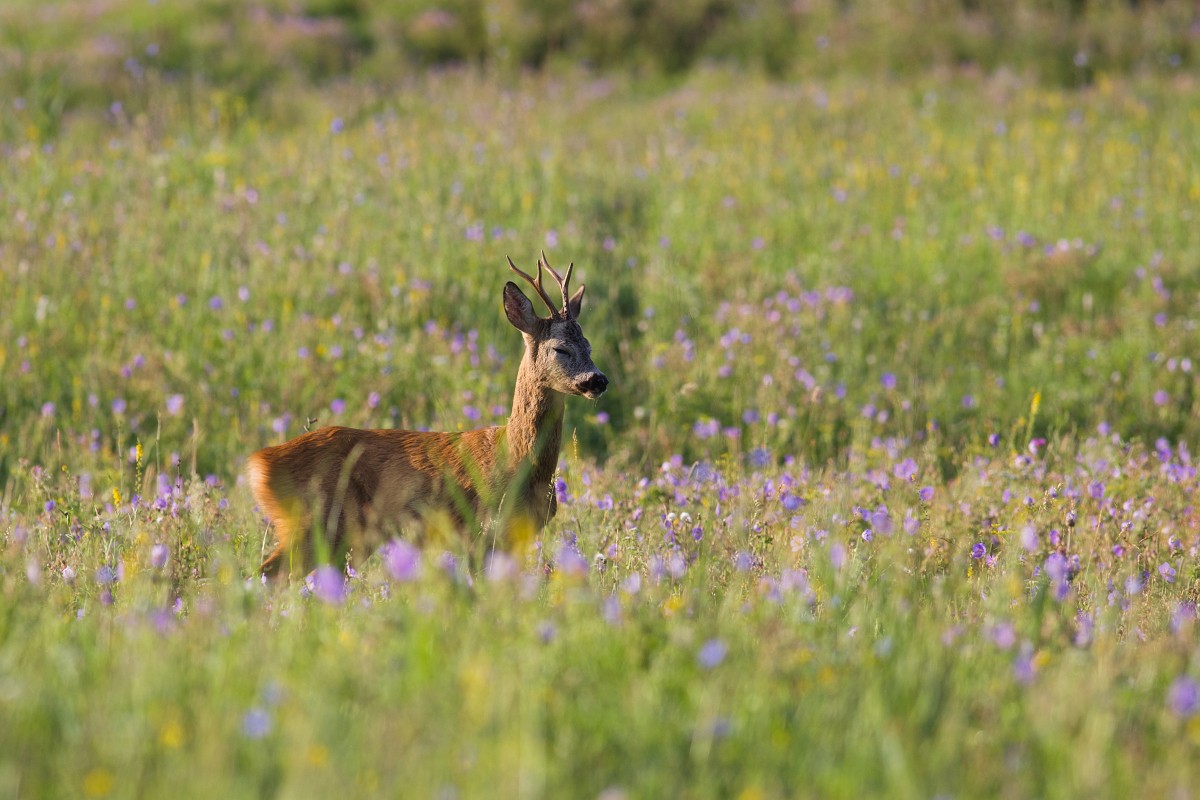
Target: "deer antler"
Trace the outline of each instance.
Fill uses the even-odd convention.
[[[573,261],[569,266],[564,277],[550,266],[543,250],[538,263],[538,270],[536,279],[515,266],[510,257],[507,258],[511,270],[531,284],[545,303],[553,316],[569,316],[569,284],[573,269]],[[562,309],[556,309],[552,301],[544,289],[542,283],[542,276],[543,268],[551,274],[558,286],[562,295]]]
[[[536,279],[516,267],[511,258],[506,256],[511,270],[529,282],[536,290],[538,294],[545,303],[552,314],[557,313],[552,301],[542,287],[542,269],[543,265],[541,261],[538,262],[538,271]]]
[[[573,268],[573,263],[571,261],[564,277],[559,275],[559,273],[550,266],[543,250],[539,264],[544,266],[555,279],[561,291],[563,302],[562,310],[564,314],[569,314],[568,310],[570,293],[569,292],[569,284]]]

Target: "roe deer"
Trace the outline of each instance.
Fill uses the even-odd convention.
[[[510,540],[532,537],[556,514],[557,504],[553,484],[560,448],[566,394],[597,399],[609,383],[592,361],[591,348],[578,323],[585,286],[569,295],[573,262],[563,277],[548,265],[543,252],[535,279],[507,261],[512,271],[530,283],[551,311],[549,319],[538,316],[529,298],[511,280],[504,285],[503,304],[508,321],[523,334],[525,349],[518,369],[511,414],[506,425],[454,433],[326,427],[251,454],[245,469],[256,503],[274,525],[277,545],[261,564],[260,571],[268,577],[312,568],[320,555],[360,554],[401,533],[421,535],[425,527],[449,524],[462,534],[471,526],[494,526],[493,535]],[[560,310],[542,287],[543,267],[555,280],[563,297]]]

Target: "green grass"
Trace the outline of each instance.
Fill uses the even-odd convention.
[[[1194,80],[1109,79],[1069,92],[1003,74],[772,82],[747,74],[704,69],[671,84],[573,72],[511,78],[452,71],[408,79],[394,92],[351,80],[332,89],[291,86],[252,104],[236,93],[152,80],[134,104],[45,122],[28,106],[6,123],[0,193],[0,790],[5,796],[690,796],[1158,796],[1195,790],[1200,723],[1185,695],[1200,675],[1195,625],[1197,522],[1190,443],[1200,431],[1195,397],[1200,117]],[[294,587],[265,589],[252,576],[269,536],[236,476],[247,453],[321,423],[454,429],[505,418],[521,343],[500,312],[505,254],[527,267],[542,248],[589,284],[582,322],[612,388],[597,405],[569,400],[562,476],[569,496],[530,560],[469,575],[430,547],[411,581],[370,562],[334,604]],[[155,543],[168,546],[166,567],[151,564]]]

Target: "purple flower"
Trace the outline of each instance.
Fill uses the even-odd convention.
[[[340,415],[345,411],[346,403],[344,399],[340,398],[335,398],[330,404],[331,412],[335,415]]]
[[[1104,496],[1106,487],[1101,481],[1095,481],[1090,483],[1088,489],[1090,496],[1094,499],[1102,499]]]
[[[1164,562],[1158,567],[1158,571],[1161,577],[1168,583],[1174,583],[1176,578],[1177,571],[1169,562]]]
[[[919,490],[919,496],[922,501],[927,503],[931,501],[934,495],[934,489],[930,486],[925,486]]]
[[[976,542],[971,549],[971,557],[977,560],[983,558],[987,552],[986,546],[980,542]]]
[[[1032,553],[1038,548],[1038,536],[1035,527],[1031,524],[1026,524],[1019,533],[1021,546],[1028,552]]]
[[[896,376],[892,373],[886,372],[881,375],[881,384],[884,389],[889,391],[895,389],[897,384]]]
[[[1011,648],[1016,642],[1016,631],[1012,624],[1008,622],[1001,622],[992,626],[990,630],[990,637],[995,645],[1006,650]]]
[[[1061,553],[1055,552],[1049,555],[1044,564],[1044,569],[1047,576],[1053,581],[1065,581],[1069,576],[1069,566],[1066,558]]]
[[[847,555],[845,546],[838,542],[834,542],[829,549],[829,553],[831,564],[835,571],[840,571],[845,563]]]
[[[250,739],[262,739],[269,733],[272,727],[272,721],[269,713],[261,707],[255,707],[246,712],[242,721],[242,733]]]
[[[330,565],[322,565],[312,572],[306,581],[307,586],[312,593],[324,602],[332,604],[341,604],[346,598],[346,588],[343,573],[338,569]]]
[[[912,458],[908,458],[894,466],[893,473],[896,478],[903,481],[911,481],[917,473],[918,469],[916,462]]]
[[[172,394],[167,396],[166,401],[166,411],[172,416],[179,416],[182,412],[184,404],[184,398],[182,394]]]
[[[1200,684],[1188,676],[1182,676],[1172,683],[1167,694],[1167,703],[1172,712],[1182,718],[1190,718],[1200,710]]]
[[[420,552],[418,548],[404,540],[392,539],[380,549],[381,558],[388,573],[394,581],[405,582],[415,579],[419,575],[420,567]]]
[[[54,416],[56,407],[54,403],[48,401],[43,404],[41,411],[41,416],[44,418],[51,418]]]
[[[1026,686],[1032,683],[1035,677],[1032,648],[1026,643],[1021,649],[1013,663],[1013,671],[1015,680],[1021,685]]]
[[[156,543],[151,549],[151,554],[150,558],[153,569],[161,570],[165,567],[169,558],[169,548],[166,544]]]
[[[98,568],[95,574],[95,577],[97,584],[104,586],[112,583],[116,577],[112,568],[107,565],[103,565]]]
[[[706,670],[710,670],[721,664],[727,653],[727,647],[724,642],[719,639],[714,638],[707,641],[700,649],[697,656],[698,663]]]
[[[903,528],[906,534],[911,536],[916,534],[920,527],[920,521],[917,517],[913,516],[911,509],[906,512],[905,519],[903,523]]]
[[[44,505],[44,510],[48,513],[53,511],[56,507],[56,501],[52,499],[46,501]]]
[[[1156,406],[1165,406],[1169,401],[1169,396],[1167,392],[1160,389],[1155,392],[1153,396],[1153,400]]]
[[[869,543],[873,541],[874,536],[874,532],[869,527],[862,532],[861,537],[863,541]]]

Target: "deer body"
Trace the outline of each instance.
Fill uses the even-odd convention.
[[[527,533],[539,530],[554,516],[557,506],[552,482],[560,450],[566,394],[596,398],[607,388],[607,378],[596,369],[577,320],[585,287],[568,297],[571,268],[563,279],[547,265],[543,254],[536,279],[509,265],[533,285],[553,313],[549,320],[537,316],[529,300],[512,281],[504,286],[505,315],[522,333],[526,347],[518,371],[512,409],[507,425],[455,433],[327,427],[252,454],[245,469],[252,494],[274,527],[278,544],[260,568],[267,575],[310,569],[322,555],[369,552],[392,536],[422,537],[430,526],[448,524],[460,533],[490,529],[501,540],[516,526]],[[540,285],[544,266],[557,281],[564,297],[562,309],[557,311]]]

